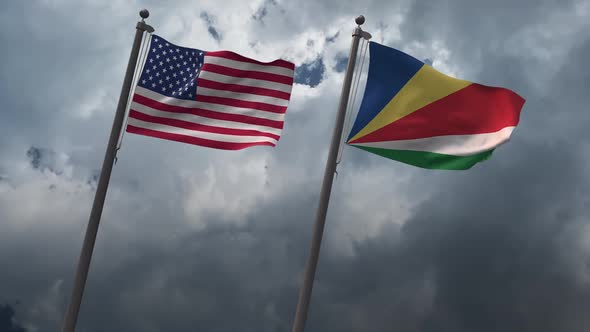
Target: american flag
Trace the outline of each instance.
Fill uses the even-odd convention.
[[[294,64],[283,60],[277,60],[265,63],[254,60],[229,51],[209,52],[175,45],[153,34],[144,67],[137,83],[130,108],[126,131],[132,133],[219,149],[236,150],[258,145],[275,146],[280,138],[293,83]]]

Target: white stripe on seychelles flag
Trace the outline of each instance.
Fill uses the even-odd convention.
[[[469,156],[488,151],[508,141],[515,127],[511,125],[496,132],[488,133],[465,135],[454,135],[438,136],[416,139],[387,141],[356,143],[352,145],[393,150],[404,150],[428,152],[459,156]]]

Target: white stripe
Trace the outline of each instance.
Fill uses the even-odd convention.
[[[230,121],[214,119],[191,114],[160,111],[144,105],[132,101],[131,109],[148,115],[159,117],[181,120],[193,123],[217,127],[236,129],[255,130],[267,133],[271,133],[280,136],[282,131],[281,129],[274,128],[261,125],[250,124],[239,122]]]
[[[257,87],[275,90],[287,93],[291,93],[292,89],[292,85],[288,85],[286,84],[269,81],[250,78],[242,78],[220,74],[203,70],[199,75],[199,78],[205,79],[222,83],[231,84],[236,84],[240,85]]]
[[[209,63],[240,70],[264,72],[274,74],[286,76],[292,78],[294,74],[293,70],[283,67],[271,65],[263,65],[246,62],[237,61],[216,56],[207,56],[207,54],[204,58],[204,62],[205,64]]]
[[[459,156],[467,156],[472,155],[490,150],[508,141],[515,127],[506,127],[496,132],[492,133],[465,135],[458,135],[438,136],[419,139],[390,141],[363,143],[353,143],[350,145],[396,150],[405,150],[429,152]]]
[[[138,120],[133,118],[128,118],[128,124],[137,127],[161,132],[189,136],[217,141],[235,143],[246,143],[269,142],[276,144],[277,140],[269,137],[259,136],[242,136],[219,134],[185,129],[172,126],[165,125]]]
[[[166,96],[138,86],[134,92],[139,95],[165,104],[192,109],[197,108],[223,113],[232,114],[238,114],[258,118],[284,122],[285,114],[262,111],[257,110],[209,103],[202,102],[191,100],[178,99]]]
[[[255,95],[256,94],[234,92],[225,90],[212,89],[210,88],[198,87],[197,92],[198,96],[212,96],[225,98],[229,98],[237,100],[262,103],[279,106],[287,107],[289,102],[290,101],[274,97]]]

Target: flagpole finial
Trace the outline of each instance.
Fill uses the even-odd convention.
[[[146,20],[149,16],[149,11],[146,9],[142,9],[139,13],[140,17],[142,18],[140,22],[137,23],[137,29],[139,29],[143,31],[147,31],[148,33],[152,33],[154,32],[154,28],[149,25],[145,23],[145,18]]]
[[[360,26],[360,25],[364,24],[365,20],[365,17],[362,15],[358,16],[355,20],[356,24]]]
[[[141,18],[143,19],[147,19],[149,16],[149,11],[146,9],[142,9],[139,13]]]

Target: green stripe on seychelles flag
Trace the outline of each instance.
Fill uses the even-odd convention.
[[[433,169],[461,170],[470,168],[477,163],[490,157],[495,148],[509,140],[514,129],[518,124],[521,110],[526,100],[507,88],[491,87],[454,78],[441,73],[430,66],[400,51],[372,42],[369,47],[370,53],[370,61],[367,83],[361,105],[347,142],[348,144],[381,156],[419,167]]]

